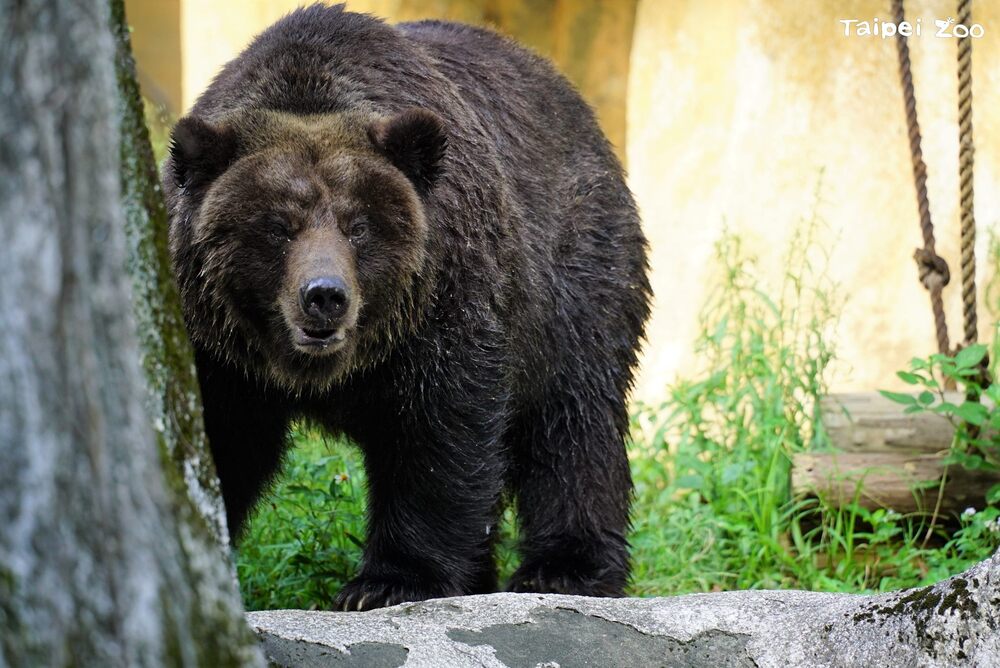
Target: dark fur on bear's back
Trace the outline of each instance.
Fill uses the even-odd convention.
[[[351,609],[496,589],[492,539],[505,489],[517,500],[523,561],[509,586],[515,590],[621,596],[629,572],[626,536],[631,485],[624,444],[628,426],[626,402],[649,300],[644,237],[620,167],[586,103],[546,62],[489,31],[439,21],[388,26],[370,17],[318,5],[296,11],[266,31],[220,74],[178,127],[163,179],[171,211],[171,246],[188,325],[195,346],[210,438],[234,535],[281,464],[290,419],[304,418],[351,437],[362,448],[369,484],[369,533],[361,572],[342,592],[336,605]],[[325,266],[344,267],[358,322],[340,352],[311,357],[287,350],[288,276],[321,255]],[[255,211],[286,207],[289,188],[305,198],[293,225]],[[357,245],[342,220],[352,216],[374,227]]]

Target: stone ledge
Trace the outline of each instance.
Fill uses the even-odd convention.
[[[787,591],[748,591],[642,599],[613,599],[504,593],[434,600],[361,613],[318,612],[286,610],[248,613],[248,621],[260,638],[269,661],[278,666],[397,666],[439,668],[472,666],[570,668],[576,666],[821,666],[1000,665],[1000,621],[997,608],[1000,590],[988,567],[997,557],[932,587],[874,596]]]

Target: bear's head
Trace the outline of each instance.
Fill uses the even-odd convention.
[[[240,112],[209,122],[190,115],[175,126],[163,180],[171,215],[171,250],[189,333],[200,347],[270,382],[299,393],[323,391],[347,374],[383,357],[416,323],[427,288],[427,199],[441,171],[447,138],[440,118],[428,110],[412,109],[390,116],[354,113],[303,116],[271,111]]]

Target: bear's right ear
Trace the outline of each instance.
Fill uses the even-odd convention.
[[[176,184],[183,188],[200,188],[210,183],[216,178],[232,163],[236,156],[238,145],[236,134],[230,127],[212,125],[201,119],[193,116],[187,116],[178,121],[172,132],[170,147],[171,166]]]

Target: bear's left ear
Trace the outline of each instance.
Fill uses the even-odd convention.
[[[422,196],[429,192],[442,172],[442,164],[447,144],[447,137],[442,119],[431,111],[421,108],[412,108],[376,122],[369,128],[369,136],[376,149],[408,177]]]

